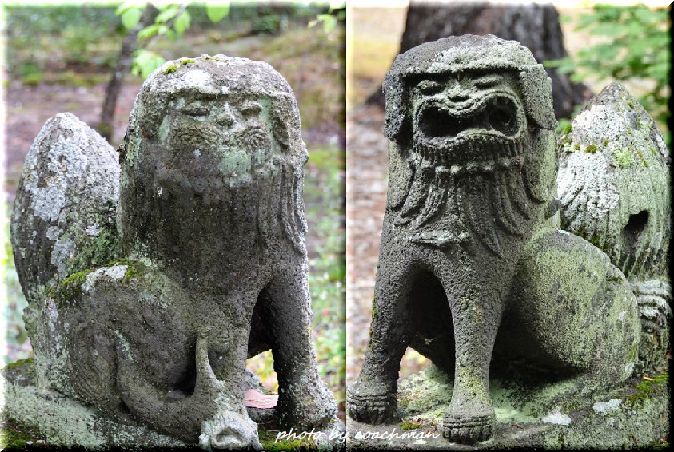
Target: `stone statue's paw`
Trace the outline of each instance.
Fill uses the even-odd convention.
[[[493,413],[492,415],[464,416],[458,416],[450,412],[446,414],[442,424],[442,430],[443,436],[452,442],[467,444],[471,444],[490,439],[492,435],[492,426],[494,418]]]
[[[288,428],[293,427],[296,429],[309,431],[313,428],[321,428],[326,426],[336,418],[336,403],[332,395],[323,382],[316,377],[313,384],[309,383],[301,386],[299,391],[292,391],[281,389],[279,398],[278,411],[280,424]]]
[[[349,416],[356,421],[371,424],[380,424],[393,423],[398,421],[396,391],[391,391],[383,385],[378,386],[359,381],[352,388],[347,389],[347,408]]]
[[[263,450],[258,438],[257,424],[250,419],[247,415],[242,415],[232,411],[225,411],[217,414],[211,419],[202,423],[199,439],[199,445],[203,448],[208,450],[213,449],[248,449]]]

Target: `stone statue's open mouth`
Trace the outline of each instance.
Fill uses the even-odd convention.
[[[462,109],[450,109],[443,105],[433,104],[424,107],[418,118],[418,125],[425,138],[452,138],[461,141],[462,136],[467,138],[471,135],[491,135],[495,138],[515,137],[520,128],[518,121],[518,108],[514,100],[504,95],[493,95],[483,101]]]

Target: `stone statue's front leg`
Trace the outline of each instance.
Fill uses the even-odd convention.
[[[397,421],[397,381],[400,368],[400,363],[410,339],[410,320],[406,304],[408,303],[407,270],[400,260],[390,259],[386,260],[380,259],[380,266],[375,287],[375,296],[373,306],[373,318],[370,330],[370,337],[362,370],[357,381],[347,389],[347,406],[350,417],[357,421],[373,424],[391,423]]]
[[[267,324],[271,331],[274,366],[279,380],[279,397],[277,410],[280,424],[285,428],[309,430],[327,425],[336,415],[336,403],[331,393],[319,376],[311,334],[312,313],[306,278],[306,268],[302,258],[295,263],[294,267],[289,263],[266,288],[262,300]]]
[[[495,302],[497,294],[482,287],[478,290],[466,291],[458,295],[448,292],[454,325],[456,362],[453,393],[450,407],[446,413],[443,422],[443,435],[451,441],[462,443],[470,443],[487,440],[492,435],[492,427],[495,417],[489,394],[489,367],[494,343],[501,315],[501,302]]]

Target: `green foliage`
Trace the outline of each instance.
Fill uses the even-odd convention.
[[[649,398],[653,397],[659,390],[661,388],[667,385],[668,381],[668,372],[664,372],[652,377],[648,376],[644,376],[642,381],[639,382],[635,388],[635,392],[627,397],[628,404],[633,405],[638,404]]]
[[[327,13],[317,15],[315,20],[311,21],[308,26],[312,27],[322,23],[325,34],[330,34],[337,26],[339,22],[344,23],[346,18],[346,2],[343,0],[331,0],[329,9]]]
[[[183,35],[191,25],[191,16],[186,4],[179,5],[171,3],[156,5],[157,13],[153,23],[144,27],[138,31],[138,50],[135,51],[131,73],[146,78],[166,61],[164,57],[152,50],[148,50],[147,46],[152,39],[161,36],[174,40]],[[125,2],[117,8],[116,13],[121,16],[122,23],[126,29],[130,30],[137,26],[143,14],[144,7],[140,7],[132,2]],[[219,22],[229,14],[230,7],[228,2],[221,2],[217,4],[206,4],[204,8],[209,19],[213,22]],[[173,72],[176,68],[168,71]]]
[[[418,429],[421,427],[421,423],[413,421],[405,420],[401,422],[401,429],[405,431],[414,430]]]
[[[333,147],[327,147],[322,149],[310,150],[308,163],[306,168],[305,191],[310,239],[316,246],[310,257],[309,283],[312,299],[312,306],[314,313],[314,327],[319,371],[335,395],[338,402],[345,400],[344,388],[346,368],[345,303],[345,282],[346,270],[344,250],[345,241],[344,228],[344,190],[343,177],[344,151]]]
[[[19,4],[4,6],[7,44],[7,67],[12,77],[20,80],[26,85],[32,86],[42,83],[59,83],[80,86],[89,86],[87,78],[94,78],[102,72],[107,72],[113,65],[119,51],[118,43],[121,36],[122,27],[113,7],[87,5],[83,6],[28,6]],[[73,70],[79,71],[79,77],[72,77]],[[62,75],[69,72],[68,76]]]
[[[569,57],[544,63],[549,67],[555,67],[562,73],[574,73],[571,79],[579,81],[589,76],[601,80],[611,79],[620,80],[648,80],[654,85],[640,97],[640,101],[649,113],[662,124],[666,123],[669,114],[667,104],[669,96],[668,81],[670,66],[670,45],[668,9],[651,9],[644,5],[620,6],[596,4],[591,13],[582,15],[575,28],[603,38],[601,42],[580,50],[574,58]]]
[[[148,77],[151,73],[165,62],[164,58],[154,52],[143,49],[138,49],[134,55],[134,60],[132,68],[132,73],[140,76],[144,79]]]
[[[224,18],[228,15],[230,10],[230,5],[228,0],[227,2],[213,3],[206,4],[205,8],[207,16],[211,22],[218,22]]]
[[[32,436],[28,434],[8,428],[6,429],[3,427],[0,431],[0,449],[4,449],[23,448],[28,447],[32,440]]]
[[[264,450],[268,452],[285,451],[292,451],[299,450],[303,451],[308,450],[315,450],[316,446],[310,436],[305,436],[301,438],[294,438],[290,439],[279,437],[277,438],[279,431],[273,430],[265,430],[261,428],[259,431],[259,439]]]

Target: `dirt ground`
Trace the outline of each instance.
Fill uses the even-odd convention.
[[[360,371],[368,339],[380,238],[386,199],[388,154],[387,142],[383,134],[384,113],[380,107],[363,105],[364,101],[380,84],[398,50],[399,42],[404,26],[406,8],[354,8],[352,12],[352,32],[347,48],[349,57],[347,83],[347,143],[346,196],[347,234],[346,252],[347,266],[347,386],[356,379]],[[427,365],[427,360],[409,348],[401,363],[401,377],[414,373]]]

